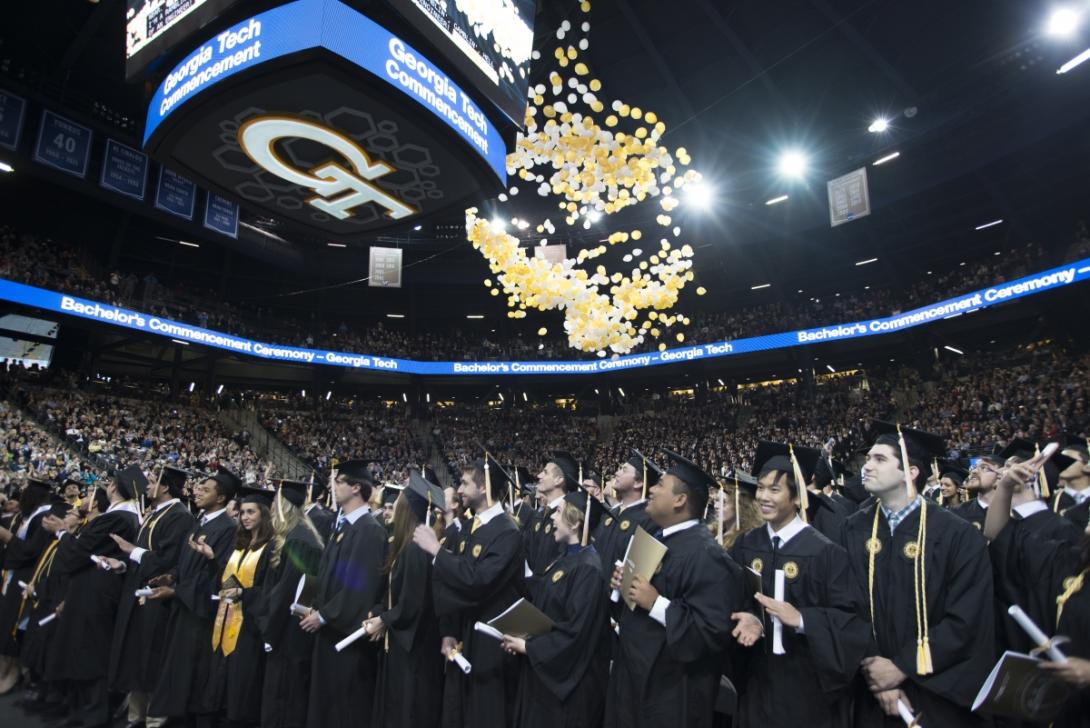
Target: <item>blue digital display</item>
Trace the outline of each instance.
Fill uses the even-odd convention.
[[[645,354],[634,354],[616,358],[584,361],[444,361],[426,362],[355,353],[309,349],[255,341],[11,281],[0,279],[0,299],[20,304],[269,360],[432,376],[473,375],[562,375],[591,374],[637,369],[667,364],[716,358],[838,340],[847,340],[896,332],[1040,293],[1061,288],[1090,279],[1090,257],[1079,261],[892,316],[855,322],[699,345]]]
[[[44,111],[34,156],[36,161],[81,178],[86,178],[92,138],[91,129],[49,111]]]
[[[239,218],[239,207],[237,203],[218,196],[212,193],[208,193],[204,220],[204,224],[206,228],[237,239]]]
[[[5,91],[0,91],[0,147],[15,151],[20,139],[26,107],[26,100]]]
[[[414,100],[452,129],[480,155],[502,182],[506,183],[506,148],[498,132],[471,98],[431,61],[399,38],[365,16],[336,0],[297,0],[291,3],[260,13],[225,30],[205,42],[169,72],[150,102],[144,132],[145,146],[162,122],[180,107],[221,81],[266,62],[308,49],[324,48],[372,74]]]
[[[187,220],[192,220],[194,215],[197,188],[195,183],[165,167],[160,167],[159,181],[156,192],[155,203],[156,208]]]
[[[140,200],[144,200],[148,165],[148,159],[145,154],[111,139],[107,139],[100,183],[103,187]]]

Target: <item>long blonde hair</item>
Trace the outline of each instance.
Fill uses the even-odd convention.
[[[393,505],[392,534],[389,539],[390,545],[384,570],[387,574],[391,573],[397,559],[408,545],[412,543],[413,533],[420,522],[403,492],[395,501]],[[438,538],[442,539],[445,528],[445,520],[440,518],[432,519],[432,529]]]
[[[272,541],[274,548],[270,561],[271,566],[276,569],[279,565],[283,548],[289,534],[301,523],[305,525],[320,546],[325,546],[319,533],[303,509],[293,504],[279,494],[275,496],[278,502],[271,508],[272,516],[273,537]]]

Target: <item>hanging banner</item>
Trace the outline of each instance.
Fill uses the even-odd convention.
[[[86,178],[92,138],[91,129],[49,111],[43,111],[38,139],[33,156],[35,161],[81,178]]]
[[[26,100],[5,91],[0,91],[0,147],[15,151],[21,134],[26,107]]]
[[[370,250],[368,286],[375,287],[387,288],[389,287],[400,288],[402,283],[402,249],[371,246]]]
[[[238,204],[212,193],[208,193],[203,227],[237,239],[239,218],[239,208]]]
[[[868,215],[871,213],[866,168],[864,167],[832,180],[828,181],[827,186],[831,226],[834,227]]]
[[[155,203],[156,208],[171,214],[192,221],[194,214],[197,189],[195,183],[165,167],[160,167],[159,181],[156,192]]]
[[[112,139],[107,139],[104,155],[100,186],[142,201],[145,197],[148,157],[142,153]]]

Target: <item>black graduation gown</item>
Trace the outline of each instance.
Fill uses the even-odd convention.
[[[460,728],[463,719],[464,673],[454,664],[446,660],[443,667],[442,706],[442,715],[441,724],[443,728]],[[445,530],[441,543],[444,550],[454,554],[460,553],[465,549],[462,545],[469,536],[470,519],[461,519],[451,523]],[[453,612],[445,614],[436,614],[441,637],[460,637],[463,630],[461,612]]]
[[[313,656],[307,722],[308,728],[368,728],[372,714],[377,667],[377,648],[366,638],[358,640],[339,653],[334,648],[336,643],[359,628],[379,602],[384,590],[383,568],[387,541],[386,531],[370,513],[365,513],[353,524],[346,522],[340,532],[334,533],[325,548],[319,566],[317,591],[314,604],[326,623],[316,634]]]
[[[749,668],[740,690],[740,720],[742,726],[783,726],[804,725],[815,728],[851,725],[850,688],[870,641],[869,624],[856,613],[845,550],[811,527],[806,527],[774,553],[766,526],[748,531],[737,540],[729,553],[741,566],[752,568],[762,574],[762,592],[772,598],[775,593],[775,570],[785,570],[785,599],[802,613],[804,631],[802,635],[785,626],[781,632],[785,655],[772,654],[773,623],[765,618],[765,637],[750,650]]]
[[[602,518],[596,533],[594,543],[602,564],[602,574],[607,584],[611,579],[615,562],[623,560],[630,539],[639,526],[650,533],[656,531],[657,527],[646,513],[646,500],[627,507],[622,511],[619,505],[612,509]]]
[[[264,644],[260,626],[265,607],[264,592],[268,581],[269,563],[273,549],[272,544],[266,544],[256,564],[252,585],[243,589],[241,603],[243,619],[235,647],[231,654],[224,656],[222,648],[216,650],[213,666],[214,679],[209,684],[210,691],[221,691],[218,703],[227,720],[243,725],[257,726],[261,722],[265,659]]]
[[[994,628],[992,574],[984,539],[975,528],[941,506],[924,501],[928,518],[925,566],[929,636],[934,672],[926,676],[916,675],[917,637],[914,603],[914,561],[909,555],[916,540],[921,510],[917,509],[899,524],[892,538],[884,513],[879,514],[877,537],[882,546],[875,559],[874,602],[876,645],[872,639],[868,654],[889,657],[908,678],[901,686],[917,714],[923,713],[929,726],[974,726],[982,720],[968,710],[994,663]],[[846,520],[840,541],[847,551],[860,615],[869,619],[867,546],[877,503],[871,503]],[[855,717],[856,726],[903,726],[901,719],[886,716],[861,679],[856,684]]]
[[[262,728],[300,728],[305,727],[309,695],[311,665],[315,638],[298,627],[298,618],[290,613],[300,579],[304,574],[313,576],[317,574],[323,546],[306,525],[301,523],[287,535],[278,567],[267,577],[270,585],[266,592],[266,602],[261,619],[263,641],[273,648],[266,656],[261,719]]]
[[[539,576],[562,552],[561,546],[555,540],[553,530],[552,516],[556,509],[546,507],[536,512],[534,517],[527,525],[525,561],[535,576]]]
[[[508,728],[512,724],[518,672],[514,658],[505,654],[496,639],[474,632],[475,621],[488,621],[509,607],[519,598],[524,566],[522,540],[516,524],[501,513],[472,532],[471,526],[465,526],[464,539],[459,541],[457,555],[443,548],[438,552],[433,568],[433,591],[436,613],[442,617],[456,616],[465,658],[472,664],[472,672],[461,680],[461,725],[465,728]]]
[[[63,601],[69,575],[53,567],[59,543],[55,539],[43,554],[36,569],[39,573],[34,589],[34,595],[24,608],[24,614],[29,614],[28,624],[20,656],[22,665],[28,669],[35,678],[44,678],[47,664],[47,660],[57,627],[57,617],[44,625],[39,624],[41,620],[54,613],[57,607]]]
[[[46,677],[50,680],[92,681],[105,679],[108,674],[110,649],[118,604],[124,580],[124,576],[97,567],[89,558],[94,555],[120,559],[125,556],[110,536],[115,534],[128,541],[134,540],[140,519],[136,513],[121,508],[99,515],[81,529],[77,535],[64,535],[58,546],[53,568],[68,576],[62,614],[56,619],[57,627],[47,662]]]
[[[976,497],[969,501],[949,510],[963,519],[971,523],[977,530],[982,532],[987,516],[987,509],[981,506]]]
[[[849,512],[843,511],[837,502],[822,493],[807,492],[810,505],[807,515],[809,519],[809,525],[830,540],[835,541],[839,538],[840,530]]]
[[[1067,636],[1070,641],[1061,647],[1068,656],[1090,659],[1090,573],[1084,579],[1084,586],[1068,598],[1057,625],[1057,597],[1066,591],[1066,581],[1090,565],[1081,563],[1079,549],[1059,541],[1044,539],[1025,529],[1019,529],[1012,520],[990,545],[990,553],[997,570],[1004,574],[1008,585],[1020,594],[1022,600],[1018,602],[1045,633]],[[1052,728],[1090,728],[1090,689],[1074,692],[1063,712],[1052,724]],[[1031,611],[1038,612],[1036,618]]]
[[[127,569],[119,603],[110,654],[109,682],[112,690],[124,692],[134,691],[149,693],[154,690],[161,670],[166,628],[171,606],[169,601],[151,601],[138,599],[134,594],[152,579],[175,570],[182,549],[186,549],[186,538],[193,528],[194,520],[188,509],[180,501],[147,514],[134,542],[136,546],[146,550],[139,563],[125,557]]]
[[[336,518],[336,514],[320,504],[316,504],[306,512],[306,513],[320,536],[323,544],[328,543]]]
[[[31,580],[37,562],[48,545],[53,539],[53,535],[41,528],[41,521],[49,510],[30,515],[26,538],[13,537],[5,547],[1,582],[3,593],[0,597],[0,656],[18,656],[20,652],[20,633],[17,628],[22,600],[22,591],[18,585],[19,580],[27,583]],[[16,534],[21,527],[23,518],[17,517],[12,522],[10,530]]]
[[[600,558],[592,545],[586,548],[572,547],[546,570],[534,589],[531,602],[554,622],[554,627],[549,633],[527,640],[526,655],[522,660],[514,725],[518,728],[599,728],[603,716],[609,665],[608,592],[602,579]]]
[[[1063,489],[1052,500],[1052,509],[1075,524],[1081,531],[1085,530],[1090,519],[1090,499],[1083,500],[1082,504],[1076,504],[1075,499]]]
[[[149,705],[148,714],[157,717],[179,717],[184,715],[212,713],[219,709],[216,690],[208,683],[213,676],[212,630],[218,603],[210,598],[219,591],[219,578],[234,547],[236,522],[222,513],[201,526],[198,519],[192,535],[195,541],[203,538],[213,551],[215,557],[207,559],[186,545],[182,547],[174,573],[176,578],[161,673]]]
[[[412,543],[408,543],[395,561],[387,597],[374,612],[381,616],[387,628],[386,648],[381,656],[373,726],[377,728],[415,728],[419,726],[435,727],[439,725],[442,708],[443,661],[440,651],[439,624],[434,611],[431,585],[432,577],[432,557]]]
[[[733,643],[731,614],[744,606],[742,571],[700,523],[662,539],[669,549],[651,583],[670,604],[666,612],[666,627],[658,623],[643,608],[628,609],[622,599],[613,609],[620,633],[607,693],[605,728],[654,728],[670,725],[704,728],[711,726],[725,650]]]

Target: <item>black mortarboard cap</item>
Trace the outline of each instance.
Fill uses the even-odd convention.
[[[600,501],[592,496],[585,489],[581,488],[576,491],[565,494],[563,498],[566,502],[571,504],[580,510],[581,513],[586,513],[588,498],[590,499],[590,513],[589,524],[590,532],[593,533],[605,512],[605,508]]]
[[[556,450],[551,452],[548,462],[552,462],[558,466],[562,472],[565,478],[565,490],[570,492],[578,489],[581,485],[579,475],[580,471],[580,467],[576,459],[569,452]]]
[[[243,486],[239,489],[240,501],[242,504],[249,503],[263,504],[267,507],[271,507],[275,491],[266,489],[249,486]]]
[[[753,474],[759,479],[768,472],[775,470],[793,474],[794,472],[790,457],[791,448],[786,443],[776,443],[761,441],[758,445],[753,464]],[[797,446],[793,448],[804,482],[797,485],[804,489],[812,478],[822,456],[822,451],[812,448]]]
[[[391,483],[387,483],[382,488],[381,497],[381,501],[384,506],[392,506],[404,489],[404,486],[399,486]]]
[[[1023,438],[1015,438],[996,454],[1005,460],[1012,457],[1017,457],[1024,461],[1034,458],[1036,450],[1036,446],[1034,442]]]
[[[242,481],[237,474],[220,464],[215,472],[206,477],[215,481],[219,484],[220,491],[227,500],[234,499],[239,489],[242,485]]]
[[[307,497],[308,483],[300,481],[288,480],[280,480],[278,483],[278,489],[283,499],[295,506],[300,507],[304,506]]]
[[[905,427],[901,427],[909,457],[920,462],[928,462],[937,457],[943,457],[947,454],[944,438],[936,434]],[[876,444],[884,444],[892,446],[899,457],[900,451],[896,424],[883,421],[875,420],[872,424],[871,432]]]
[[[1054,464],[1060,474],[1061,473],[1074,464],[1079,461],[1058,451],[1051,456],[1050,462]]]
[[[159,483],[166,485],[170,493],[174,495],[180,495],[183,491],[186,482],[190,474],[184,470],[166,465],[162,470]]]
[[[959,486],[963,485],[964,480],[968,475],[968,469],[964,467],[960,461],[956,460],[945,460],[940,462],[940,478],[950,478]]]
[[[736,480],[739,487],[753,497],[755,497],[758,484],[758,479],[749,473],[742,471],[737,471],[726,481],[731,486]]]
[[[416,469],[410,471],[409,483],[404,492],[409,505],[420,523],[425,523],[430,496],[431,507],[443,509],[445,504],[445,496],[439,485],[423,477]]]
[[[119,491],[123,498],[127,500],[134,499],[144,495],[148,481],[140,466],[133,464],[116,473],[115,480]]]
[[[519,491],[519,495],[531,495],[535,492],[536,486],[536,480],[525,466],[515,466],[510,469],[513,478],[514,478]]]
[[[633,465],[637,472],[637,478],[642,481],[645,479],[644,472],[646,462],[646,480],[645,484],[648,488],[656,484],[663,473],[663,469],[650,459],[645,457],[639,450],[632,449],[631,456],[627,462]]]
[[[716,485],[714,478],[694,463],[674,451],[663,449],[663,452],[671,462],[665,474],[675,476],[684,482],[688,488],[700,496],[700,500],[706,500],[710,489]]]
[[[74,506],[63,500],[63,498],[57,496],[51,499],[50,510],[50,515],[63,519]]]
[[[342,475],[355,481],[362,482],[373,487],[374,481],[371,472],[368,466],[370,461],[358,459],[356,460],[349,460],[338,464],[335,468],[338,475]],[[317,482],[314,487],[317,488]]]

